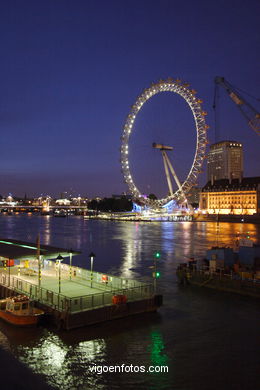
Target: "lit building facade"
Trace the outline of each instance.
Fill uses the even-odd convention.
[[[237,178],[241,179],[243,176],[243,153],[242,144],[235,141],[221,141],[210,146],[210,150],[208,155],[207,164],[207,175],[208,181],[213,181],[223,179],[233,179]]]
[[[213,183],[210,180],[202,189],[200,196],[200,211],[212,214],[232,214],[236,215],[243,214],[251,215],[256,213],[260,214],[260,177],[253,177],[249,178],[243,178],[242,180],[236,179],[230,180],[226,179],[218,180]]]

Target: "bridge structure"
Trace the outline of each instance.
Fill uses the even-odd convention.
[[[88,206],[70,205],[51,205],[46,208],[46,206],[42,205],[13,205],[1,204],[0,207],[0,212],[6,212],[10,213],[21,212],[40,212],[44,213],[53,212],[56,210],[61,211],[59,210],[63,210],[67,212],[71,211],[71,212],[75,211],[80,213],[80,212],[84,213],[88,210]]]

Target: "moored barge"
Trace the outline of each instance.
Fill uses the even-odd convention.
[[[179,283],[183,285],[191,285],[240,294],[260,298],[260,246],[248,241],[246,246],[239,246],[238,250],[225,247],[213,247],[207,251],[205,259],[194,260],[192,257],[188,262],[179,265],[176,272]]]

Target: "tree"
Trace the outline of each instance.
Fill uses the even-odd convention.
[[[157,198],[155,194],[152,193],[148,195],[148,198],[152,200],[157,200]]]

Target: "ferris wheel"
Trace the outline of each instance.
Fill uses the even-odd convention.
[[[121,164],[125,182],[128,186],[130,192],[135,200],[144,205],[155,207],[159,207],[163,206],[172,200],[174,200],[179,203],[186,201],[186,196],[192,187],[196,184],[205,156],[207,140],[207,132],[208,126],[205,121],[205,116],[208,114],[201,108],[202,101],[196,97],[196,91],[189,88],[189,84],[183,83],[178,79],[166,79],[153,84],[141,93],[132,107],[124,125],[123,130],[121,148]],[[128,142],[138,113],[146,102],[155,95],[162,92],[173,92],[181,96],[187,103],[192,112],[194,118],[197,137],[196,138],[196,149],[193,162],[189,172],[185,180],[181,183],[179,183],[178,188],[174,193],[172,192],[164,198],[154,200],[147,197],[141,193],[135,184],[129,166],[130,156]]]

